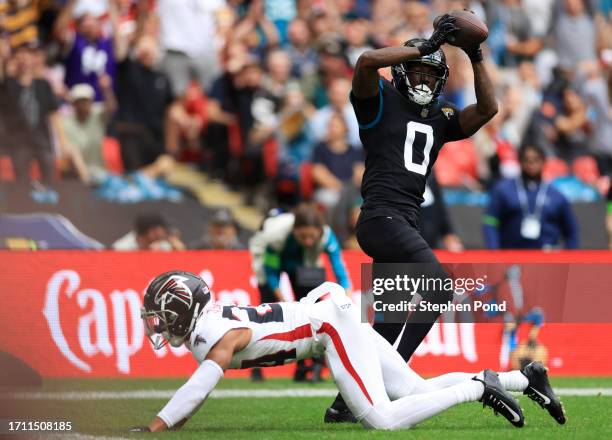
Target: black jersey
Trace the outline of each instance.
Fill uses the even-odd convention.
[[[360,137],[366,154],[365,169],[361,189],[363,200],[361,220],[380,215],[399,214],[413,220],[417,217],[419,207],[422,202],[427,178],[443,144],[447,142],[466,138],[459,124],[459,110],[452,104],[439,100],[435,102],[425,111],[403,95],[388,81],[381,79],[379,85],[379,95],[363,100],[358,99],[351,94],[351,101],[359,123]]]

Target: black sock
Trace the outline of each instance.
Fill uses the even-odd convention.
[[[433,326],[434,322],[428,323],[413,323],[407,322],[406,327],[398,344],[397,350],[404,360],[408,361]]]
[[[401,331],[403,327],[403,323],[374,323],[373,327],[375,331],[385,338],[392,346],[394,344]]]

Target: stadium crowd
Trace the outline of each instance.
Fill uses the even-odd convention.
[[[496,117],[472,138],[446,145],[437,160],[433,187],[454,188],[454,198],[466,202],[474,192],[488,192],[502,179],[521,175],[520,146],[531,145],[544,153],[542,174],[567,200],[589,202],[609,197],[612,168],[612,6],[606,0],[408,0],[0,0],[0,172],[3,180],[40,181],[33,196],[52,202],[54,179],[77,179],[111,200],[135,200],[153,192],[176,198],[176,191],[162,180],[181,161],[243,192],[245,202],[266,212],[275,206],[287,210],[308,199],[322,206],[345,247],[357,246],[351,232],[360,204],[359,187],[365,164],[357,121],[349,101],[352,72],[359,55],[370,49],[400,44],[411,38],[431,35],[433,17],[450,9],[472,9],[490,27],[484,55],[494,81],[500,109]],[[443,46],[451,71],[443,97],[461,108],[475,101],[469,60],[457,47]],[[445,220],[435,234],[448,249],[463,249]],[[211,227],[235,224],[224,212]],[[240,247],[233,236],[225,240],[231,248]],[[38,162],[38,171],[30,171],[31,160]],[[164,220],[147,219],[156,225]]]

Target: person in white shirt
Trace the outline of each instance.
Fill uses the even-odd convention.
[[[157,0],[157,11],[160,21],[160,33],[161,45],[165,52],[162,64],[163,71],[170,79],[175,96],[182,96],[191,80],[195,79],[206,92],[215,78],[220,74],[221,70],[218,57],[217,16],[226,5],[226,0]]]

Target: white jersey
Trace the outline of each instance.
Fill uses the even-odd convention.
[[[229,330],[237,328],[248,328],[252,330],[252,336],[248,346],[233,355],[230,368],[237,369],[280,365],[311,357],[319,352],[309,317],[310,306],[306,303],[274,303],[255,306],[235,306],[214,302],[208,306],[197,322],[187,345],[198,362],[203,362],[210,350]]]

